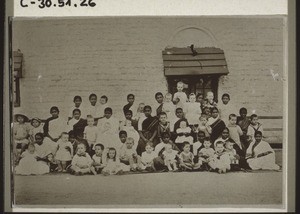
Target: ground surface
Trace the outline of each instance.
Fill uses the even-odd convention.
[[[17,205],[124,205],[176,205],[182,207],[189,205],[200,205],[225,204],[223,205],[238,204],[252,205],[282,204],[282,172],[266,171],[244,173],[243,172],[220,174],[209,172],[173,172],[121,175],[110,176],[96,175],[77,176],[66,174],[53,174],[38,176],[15,176],[15,199]]]

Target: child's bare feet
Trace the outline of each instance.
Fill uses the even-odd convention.
[[[95,175],[97,175],[97,173],[95,169],[93,168],[91,168],[91,172]]]

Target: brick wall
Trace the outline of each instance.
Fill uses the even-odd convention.
[[[13,27],[13,46],[14,50],[20,49],[24,55],[24,76],[21,80],[21,107],[15,109],[16,112],[23,112],[30,117],[37,116],[46,119],[49,115],[49,108],[53,105],[57,105],[61,110],[61,114],[65,116],[75,94],[81,95],[86,103],[90,93],[95,93],[99,96],[106,94],[109,98],[109,102],[117,113],[126,102],[126,95],[133,92],[136,96],[136,102],[144,102],[151,105],[155,103],[154,94],[158,91],[167,92],[167,84],[163,71],[162,50],[167,47],[178,46],[185,47],[193,42],[196,47],[214,46],[224,50],[230,74],[219,79],[219,97],[225,92],[230,94],[237,107],[245,106],[251,112],[255,112],[260,115],[283,116],[283,81],[274,80],[271,74],[271,70],[279,74],[279,78],[285,78],[283,63],[284,20],[280,18],[139,18],[96,18],[92,19],[31,20],[15,21]]]

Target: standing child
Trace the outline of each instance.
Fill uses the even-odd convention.
[[[199,122],[200,121],[197,130],[198,128],[198,132],[200,131],[204,132],[205,136],[206,137],[210,137],[210,135],[212,131],[211,127],[209,126],[207,122],[208,122],[208,119],[206,115],[202,114],[199,118]]]
[[[250,125],[248,126],[247,135],[249,137],[249,141],[253,141],[254,140],[254,136],[255,132],[260,131],[263,135],[263,128],[262,124],[258,122],[258,116],[256,114],[252,114],[250,117]]]
[[[157,92],[155,95],[155,98],[157,103],[155,105],[154,110],[155,108],[154,116],[158,116],[162,111],[163,105],[163,94],[161,92]]]
[[[93,164],[92,164],[95,169],[95,170],[97,173],[97,174],[101,173],[101,169],[102,170],[104,166],[103,164],[102,155],[104,148],[104,146],[103,145],[99,143],[100,144],[95,144],[94,149],[95,147],[95,153],[92,158],[93,162]]]
[[[66,170],[67,162],[72,160],[73,154],[73,147],[71,143],[70,141],[69,143],[69,136],[67,132],[63,132],[58,142],[58,148],[55,157],[55,159],[59,161],[58,171],[66,172]]]
[[[247,150],[246,158],[249,165],[252,170],[266,169],[271,170],[279,170],[280,168],[275,162],[275,153],[274,151],[268,143],[264,141],[262,141],[262,132],[260,131],[256,131],[254,135],[254,141],[252,141]]]
[[[28,138],[29,136],[29,126],[25,123],[28,122],[28,117],[22,114],[16,114],[15,117],[15,121],[13,129],[14,136],[14,140],[16,147],[16,161],[17,163],[20,155],[25,149],[29,142]]]
[[[177,91],[174,95],[173,100],[174,104],[176,104],[176,108],[183,108],[185,103],[188,101],[187,96],[185,92],[183,92],[184,87],[184,83],[180,81],[178,82],[177,83]]]
[[[243,134],[240,139],[242,144],[247,148],[247,136],[248,126],[250,125],[250,121],[247,116],[247,109],[243,107],[239,111],[240,116],[238,117],[237,118],[237,125],[240,126],[240,127],[243,132]]]
[[[87,140],[88,144],[88,148],[86,148],[89,154],[91,154],[92,150],[94,149],[93,147],[96,142],[98,134],[98,129],[94,124],[94,119],[92,115],[87,115],[87,125],[84,130],[84,139]]]
[[[214,100],[214,96],[213,92],[209,91],[206,96],[207,102],[205,105],[205,107],[209,107],[211,109],[218,106],[217,105],[217,104]]]
[[[228,120],[230,114],[234,113],[235,115],[237,112],[237,111],[235,107],[230,101],[230,95],[228,93],[224,93],[221,98],[222,102],[219,104],[218,105],[219,110],[220,114],[220,118],[227,124],[227,120]]]
[[[94,119],[97,115],[97,107],[98,109],[97,100],[97,95],[95,94],[90,94],[89,97],[89,101],[90,103],[85,106],[85,110],[84,111],[85,115],[83,116],[87,117],[85,116],[90,115],[94,117]]]
[[[175,112],[175,108],[176,110],[175,106],[172,101],[172,94],[168,93],[165,96],[164,103],[163,101],[162,111],[166,113],[167,114],[167,118],[168,122],[169,122],[173,121],[176,117]]]
[[[68,113],[68,120],[70,120],[73,116],[73,110],[75,109],[79,109],[81,111],[82,115],[83,115],[87,116],[82,112],[83,109],[81,103],[82,105],[82,100],[81,96],[78,96],[78,95],[73,98],[74,105],[70,107],[70,109]]]
[[[172,149],[172,145],[170,144],[165,144],[165,149],[162,154],[163,156],[165,167],[166,165],[169,171],[174,171],[172,170],[176,171],[178,170],[177,165],[176,156],[177,158],[178,151]]]
[[[125,165],[126,164],[120,163],[119,157],[118,159],[117,156],[116,149],[114,148],[109,148],[107,154],[106,158],[104,158],[103,163],[104,167],[102,170],[102,174],[105,175],[109,175],[122,174],[124,170],[125,171],[129,171],[130,169],[130,167]]]
[[[243,132],[241,128],[236,124],[237,120],[237,116],[234,114],[230,114],[229,117],[229,122],[227,126],[227,127],[229,131],[229,135],[232,140],[239,146],[241,150],[244,150],[245,146],[241,144],[240,138],[243,134]]]
[[[226,152],[225,154],[224,142],[220,141],[217,141],[216,143],[215,152],[214,156],[210,159],[208,165],[215,171],[219,173],[226,173],[229,169],[230,171],[230,164],[231,162],[228,154]]]
[[[194,156],[192,152],[190,152],[190,143],[186,141],[184,142],[183,143],[183,151],[180,153],[179,158],[180,163],[179,165],[182,170],[191,170],[196,169],[200,167],[199,165],[195,165],[194,160]]]
[[[84,144],[83,143],[79,143],[77,147],[76,156],[75,154],[72,160],[70,170],[71,168],[71,174],[80,175],[91,173],[92,173],[95,175],[97,174],[93,166],[92,165],[93,161],[88,153],[86,153],[86,149]]]
[[[204,97],[202,93],[198,93],[196,96],[196,102],[200,103],[200,104],[202,110],[204,102]]]
[[[157,156],[155,152],[152,150],[154,150],[153,145],[152,143],[147,143],[145,149],[146,151],[142,153],[141,160],[142,165],[142,169],[144,169],[148,171],[153,171],[155,170],[153,161]]]
[[[193,143],[193,137],[191,135],[191,128],[187,126],[187,122],[184,120],[183,119],[180,123],[180,129],[179,127],[176,131],[177,135],[177,139],[176,137],[175,142],[180,150],[182,151],[183,147],[183,142],[187,141],[188,142],[189,142],[191,146]]]
[[[137,153],[135,149],[133,148],[134,144],[134,139],[129,137],[128,137],[124,147],[120,150],[120,161],[126,165],[129,165],[131,171],[141,170],[141,158]]]
[[[212,148],[211,147],[211,143],[209,139],[205,139],[204,144],[203,142],[204,148],[200,149],[200,151],[198,153],[198,165],[203,169],[204,169],[208,170],[209,166],[208,164],[209,162],[213,157],[215,153],[214,149]]]
[[[29,146],[28,147],[27,150],[26,150],[22,153],[20,162],[18,166],[17,165],[15,169],[16,174],[25,175],[30,175],[32,174],[37,175],[49,173],[49,169],[48,165],[41,161],[39,161],[37,160],[38,156],[35,150],[35,145],[31,143],[27,145]]]
[[[196,102],[196,95],[193,93],[192,92],[189,96],[189,102],[186,102],[184,107],[184,111],[186,119],[187,119],[189,124],[193,126],[198,125],[199,122],[198,119],[201,115],[202,111],[201,110],[200,103]]]
[[[32,119],[31,122],[31,126],[32,126],[29,131],[30,141],[33,143],[35,140],[35,135],[38,133],[43,133],[43,126],[41,124],[41,120],[38,118],[36,117]]]
[[[134,142],[138,142],[140,138],[140,136],[138,132],[139,131],[136,131],[132,125],[132,124],[131,120],[126,120],[125,125],[122,130],[126,131],[128,137],[130,137],[134,139]],[[137,143],[135,143],[133,147],[135,151],[137,148]]]
[[[158,127],[157,137],[159,138],[159,142],[163,141],[162,140],[162,133],[166,132],[170,134],[170,124],[167,120],[167,114],[164,112],[160,112],[158,116],[159,120]]]

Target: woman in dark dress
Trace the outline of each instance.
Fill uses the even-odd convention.
[[[210,135],[211,141],[213,144],[218,137],[219,137],[226,126],[223,120],[220,119],[219,115],[219,111],[217,107],[213,107],[211,110],[211,116],[208,121],[209,124],[212,129],[211,136]]]
[[[147,104],[144,108],[144,113],[146,118],[142,123],[142,128],[143,129],[139,130],[140,139],[138,143],[137,150],[138,155],[141,155],[145,150],[145,146],[147,142],[152,142],[154,147],[158,144],[157,132],[158,126],[158,121],[157,117],[153,117],[151,116],[152,110],[150,106],[148,105]]]

